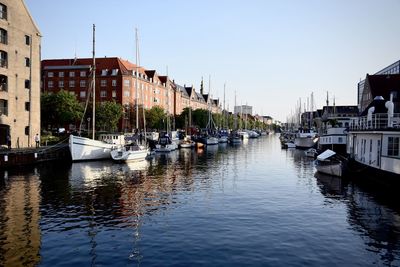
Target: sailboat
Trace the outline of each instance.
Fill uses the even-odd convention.
[[[102,136],[103,141],[99,140],[95,140],[95,81],[96,75],[95,52],[95,26],[93,23],[93,56],[92,79],[92,92],[93,102],[92,106],[93,110],[92,115],[92,139],[73,135],[70,135],[69,140],[69,147],[71,155],[72,161],[81,161],[90,160],[109,159],[110,157],[110,153],[113,148],[124,143],[124,136],[117,134],[111,134]],[[114,140],[110,142],[105,142],[110,140]]]
[[[117,148],[112,150],[110,154],[113,160],[118,161],[140,161],[145,160],[148,155],[150,154],[150,150],[147,146],[146,134],[145,115],[144,108],[143,110],[144,134],[144,144],[137,144],[138,140],[135,141],[122,147]],[[139,120],[138,113],[139,115],[138,94],[138,87],[139,89],[138,82],[138,36],[137,29],[135,34],[136,44],[136,87],[135,85],[136,91],[136,129],[139,130]],[[143,101],[143,90],[141,90],[142,95],[141,98]]]
[[[157,152],[170,152],[175,150],[178,149],[178,144],[179,138],[177,138],[177,131],[171,131],[171,126],[169,112],[170,107],[169,105],[170,101],[169,96],[169,86],[168,69],[167,72],[166,79],[167,101],[167,121],[166,132],[162,137],[161,135],[155,147],[154,151]]]
[[[234,114],[234,131],[231,131],[231,132],[228,138],[228,143],[232,144],[233,145],[238,145],[242,143],[242,141],[241,137],[238,132],[238,128],[237,123],[238,125],[237,118],[237,114]],[[236,106],[236,90],[235,93],[235,101],[234,106]]]
[[[222,129],[219,131],[218,138],[219,143],[227,143],[228,141],[228,131],[226,126],[225,128],[225,112],[226,114],[225,107],[225,83],[224,86],[224,100],[223,104],[222,121]]]

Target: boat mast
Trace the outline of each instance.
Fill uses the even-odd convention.
[[[136,115],[136,131],[138,131],[139,127],[139,116],[138,99],[138,89],[139,91],[138,84],[138,69],[139,71],[138,64],[138,32],[136,27],[135,29],[135,35],[136,51],[135,55],[136,59],[136,73],[135,77],[136,81],[135,92],[135,97]]]
[[[94,141],[95,137],[95,92],[96,94],[95,85],[96,70],[95,57],[95,24],[93,24],[93,68],[92,70],[93,74],[93,78],[92,82],[93,84],[92,95],[93,99],[92,108],[92,138]]]
[[[225,109],[225,89],[226,85],[224,82],[224,95],[223,106],[222,121],[222,127],[226,129],[228,127],[225,127],[225,112],[226,114]]]

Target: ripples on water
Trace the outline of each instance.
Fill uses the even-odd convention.
[[[156,155],[152,160],[140,163],[118,164],[107,161],[76,163],[66,166],[47,165],[38,167],[33,170],[1,172],[0,187],[0,266],[36,266],[89,266],[124,266],[128,265],[157,266],[324,266],[336,265],[353,266],[383,265],[390,266],[400,266],[400,224],[398,197],[385,190],[358,183],[347,182],[337,178],[316,174],[311,160],[298,150],[281,150],[276,135],[249,141],[238,147],[218,146],[203,150],[182,150],[164,155]]]

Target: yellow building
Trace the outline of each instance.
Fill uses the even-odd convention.
[[[34,145],[34,137],[36,133],[40,133],[40,48],[41,36],[38,28],[32,18],[23,0],[0,0],[0,145],[7,145],[7,136],[10,135],[12,147],[28,147]]]

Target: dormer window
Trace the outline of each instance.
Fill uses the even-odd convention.
[[[108,73],[108,69],[103,69],[101,72],[101,76],[106,76]]]
[[[112,75],[115,76],[118,74],[118,69],[112,69]]]

